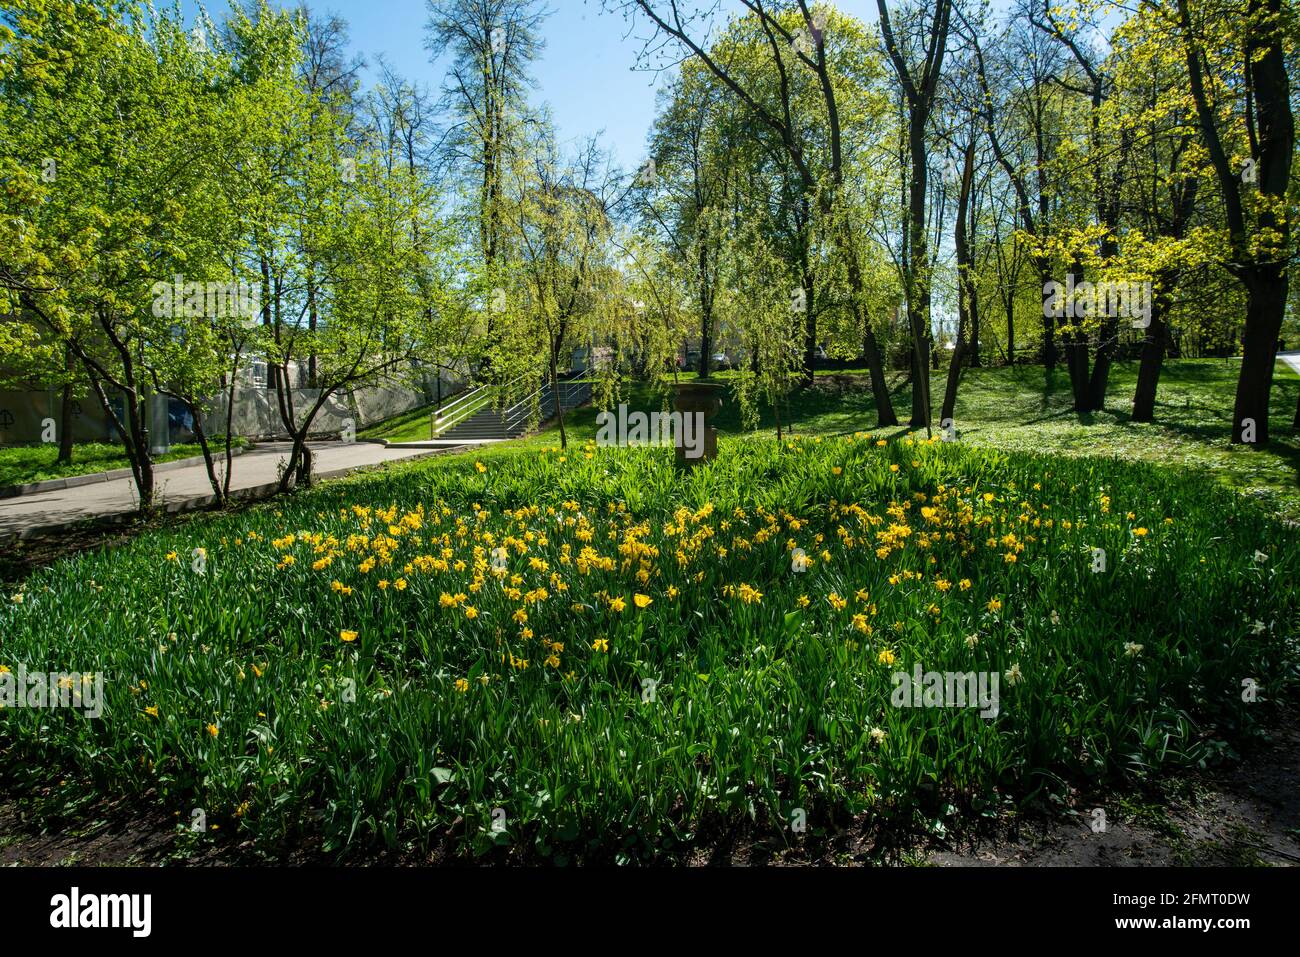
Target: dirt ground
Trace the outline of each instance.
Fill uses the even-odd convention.
[[[1025,822],[1017,839],[1009,837],[927,852],[924,861],[939,866],[1293,866],[1300,863],[1300,730],[1292,713],[1285,727],[1276,728],[1269,743],[1259,746],[1239,765],[1166,781],[1151,797],[1128,796],[1082,804],[1073,814],[1074,820]]]

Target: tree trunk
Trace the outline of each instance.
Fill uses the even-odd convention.
[[[1086,337],[1076,331],[1068,336],[1066,342],[1066,357],[1073,398],[1073,411],[1081,413],[1090,411],[1089,378],[1089,351]]]
[[[974,212],[973,188],[976,141],[973,133],[965,151],[954,233],[954,241],[957,263],[958,307],[958,325],[956,339],[950,362],[940,420],[941,428],[946,429],[953,423],[963,361],[967,351],[967,330],[973,322],[977,325],[977,295],[973,280],[974,265],[968,228],[970,214]]]
[[[550,351],[549,361],[551,386],[554,400],[556,405],[557,416],[561,439],[561,448],[567,450],[567,433],[558,380],[558,364],[557,353],[559,346],[559,342],[553,341]]]
[[[1102,342],[1095,357],[1088,387],[1088,411],[1100,411],[1104,409],[1109,377],[1118,340],[1118,322],[1112,318],[1103,325],[1102,334]]]
[[[883,356],[868,319],[863,313],[862,298],[864,287],[859,264],[851,242],[842,234],[843,226],[833,231],[846,260],[852,298],[851,305],[858,327],[863,330],[864,342],[864,354],[869,371],[874,403],[877,413],[877,428],[898,426],[898,420],[892,402],[885,373]]]
[[[148,511],[154,507],[155,483],[154,465],[144,422],[144,411],[143,404],[135,400],[138,390],[125,404],[128,410],[128,422],[133,440],[127,444],[128,458],[132,459],[132,465],[137,477],[137,486],[139,494],[141,511]]]
[[[808,270],[804,277],[804,291],[806,298],[806,304],[804,336],[804,351],[802,375],[802,385],[809,386],[813,383],[815,375],[815,363],[817,355],[817,320],[814,305],[814,296],[815,290],[813,275]]]
[[[1164,304],[1163,296],[1153,298],[1151,324],[1147,330],[1142,350],[1131,421],[1149,423],[1154,421],[1154,409],[1166,348],[1166,325],[1162,318]]]
[[[702,282],[700,293],[701,319],[701,335],[700,356],[697,370],[699,379],[706,379],[710,377],[713,346],[713,322],[712,297]],[[700,269],[702,273],[707,269],[707,250],[702,247],[700,251]]]
[[[955,404],[957,399],[962,365],[967,349],[964,335],[960,333],[950,361],[943,403],[941,411],[940,422],[941,428],[947,428],[947,424],[955,421]]]
[[[1243,343],[1242,363],[1235,401],[1233,443],[1261,448],[1269,444],[1269,407],[1279,335],[1287,298],[1288,285],[1286,273],[1275,268],[1254,269],[1244,278],[1248,295],[1247,318]]]
[[[1007,327],[1007,366],[1015,366],[1015,325],[1014,294],[1006,296],[1004,301]]]
[[[224,493],[222,484],[217,475],[214,461],[207,436],[202,425],[202,410],[198,403],[183,399],[194,421],[194,433],[200,445],[207,475],[215,496],[215,507],[219,509],[223,507],[225,503]]]
[[[73,414],[74,404],[72,383],[65,384],[62,390],[60,416],[59,448],[57,460],[57,464],[68,464],[72,463],[73,445]]]

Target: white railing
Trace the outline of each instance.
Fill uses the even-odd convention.
[[[432,430],[435,436],[441,435],[492,405],[490,400],[484,401],[486,397],[496,392],[508,395],[508,390],[521,380],[521,376],[504,385],[487,384],[467,392],[450,405],[445,407],[438,412]]]

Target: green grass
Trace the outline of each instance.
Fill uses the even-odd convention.
[[[726,438],[718,462],[679,477],[667,449],[542,449],[534,445],[499,447],[337,482],[235,516],[205,517],[40,571],[0,607],[0,667],[106,674],[103,717],[15,708],[0,715],[4,773],[13,787],[56,773],[70,803],[113,792],[189,820],[196,807],[224,834],[274,853],[281,840],[321,844],[330,853],[375,846],[485,853],[504,845],[529,858],[620,860],[678,856],[707,834],[748,821],[762,834],[797,842],[788,824],[805,811],[810,835],[830,831],[854,817],[900,829],[943,832],[1016,799],[1217,761],[1263,724],[1295,679],[1300,549],[1294,535],[1252,502],[1195,474],[1118,461],[1007,453],[964,444],[809,438],[788,443]],[[995,675],[1001,684],[998,716],[985,721],[973,709],[896,707],[891,676],[914,668]],[[1259,701],[1243,702],[1244,680],[1259,683]],[[802,572],[791,559],[797,546],[813,559]],[[1106,550],[1106,572],[1094,573],[1094,549]]]
[[[0,488],[129,468],[130,464],[120,445],[96,443],[74,445],[72,463],[63,465],[57,464],[58,448],[54,445],[25,446],[0,449]],[[168,453],[155,457],[156,464],[199,456],[203,453],[199,445],[174,445]]]
[[[1137,363],[1118,362],[1112,375],[1106,412],[1086,415],[1074,414],[1067,372],[1063,368],[1049,380],[1041,367],[990,368],[965,371],[954,421],[962,442],[987,448],[1076,456],[1114,457],[1196,471],[1237,490],[1261,498],[1265,506],[1300,521],[1300,434],[1291,428],[1300,381],[1294,372],[1279,363],[1273,394],[1271,425],[1274,439],[1269,447],[1256,450],[1230,444],[1229,437],[1238,366],[1236,360],[1194,360],[1167,362],[1161,382],[1154,424],[1130,422]],[[876,415],[865,370],[819,374],[813,388],[796,393],[783,413],[783,423],[800,434],[830,436],[875,429]],[[596,435],[596,409],[573,412],[568,422],[579,442]],[[894,375],[893,403],[900,421],[907,422],[911,412],[911,387]],[[643,387],[632,386],[625,397],[631,409],[661,409],[663,400]],[[739,407],[729,400],[714,424],[725,434],[742,434]],[[946,371],[932,375],[932,404],[937,432]],[[775,416],[764,408],[759,427],[763,433],[775,434]],[[554,445],[559,439],[554,426],[537,438],[541,445]],[[883,431],[889,438],[909,433],[905,427]]]

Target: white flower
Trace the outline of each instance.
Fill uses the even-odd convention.
[[[875,727],[870,732],[871,743],[877,746],[881,745],[887,737],[887,733],[882,729]]]
[[[1058,626],[1060,623],[1060,617],[1057,611],[1053,609],[1050,616],[1050,620],[1053,626]]]
[[[1266,562],[1269,560],[1269,556],[1262,551],[1256,550],[1254,554],[1254,561],[1261,564]]]
[[[1141,644],[1131,642],[1127,642],[1124,646],[1125,656],[1130,658],[1139,656],[1143,651],[1145,647]]]
[[[1023,677],[1019,663],[1017,662],[1011,666],[1009,670],[1004,673],[1004,677],[1009,686],[1013,686],[1020,682]]]
[[[1267,627],[1263,621],[1257,621],[1253,623],[1252,634],[1257,636],[1264,634],[1267,629]]]
[[[978,634],[972,633],[965,638],[965,642],[968,648],[974,649],[978,644],[980,639]]]

